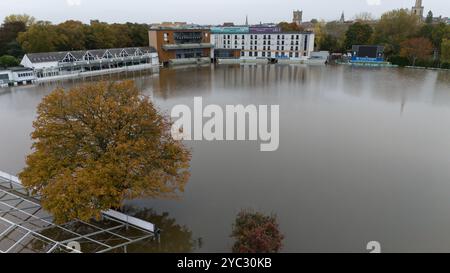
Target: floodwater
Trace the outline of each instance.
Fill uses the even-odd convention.
[[[177,200],[135,200],[128,203],[135,213],[160,225],[163,231],[161,251],[176,252],[182,251],[229,252],[233,243],[229,236],[235,216],[240,210],[249,208],[277,215],[285,239],[283,252],[367,252],[366,246],[369,241],[379,241],[384,252],[450,252],[450,72],[400,69],[358,68],[340,66],[240,65],[163,69],[157,74],[144,74],[137,72],[126,77],[135,79],[138,86],[151,96],[159,108],[167,114],[175,104],[193,105],[194,96],[202,96],[203,104],[234,105],[280,105],[280,145],[278,151],[261,153],[259,142],[237,141],[224,142],[190,141],[185,143],[192,149],[191,177],[184,194]],[[0,169],[16,175],[24,166],[25,156],[30,152],[32,124],[40,100],[59,84],[68,88],[83,81],[70,81],[62,83],[0,89]],[[111,75],[103,79],[121,79],[126,75]]]

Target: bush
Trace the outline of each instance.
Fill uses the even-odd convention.
[[[232,249],[234,253],[277,253],[282,247],[282,242],[284,238],[279,229],[276,217],[275,215],[267,216],[257,212],[241,211],[236,218],[231,237],[235,239],[235,242]]]
[[[392,64],[397,65],[402,67],[411,65],[410,60],[409,62],[408,58],[395,55],[396,56],[392,56],[388,59]]]
[[[450,63],[442,63],[441,66],[442,69],[450,69]]]
[[[0,57],[0,67],[11,67],[19,65],[19,61],[14,57],[9,55],[5,55]]]

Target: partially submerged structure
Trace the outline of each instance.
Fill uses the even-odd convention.
[[[31,196],[27,190],[22,186],[19,179],[0,171],[0,253],[42,253],[87,252],[91,253],[116,252],[127,252],[128,247],[140,243],[151,243],[158,235],[159,231],[152,223],[112,210],[104,212],[101,220],[92,220],[88,222],[77,220],[58,225],[53,222],[53,217],[39,205],[39,196]]]
[[[21,65],[27,68],[33,69],[38,81],[48,79],[60,79],[103,74],[118,72],[129,70],[140,70],[159,66],[158,54],[154,48],[150,47],[132,47],[130,48],[119,48],[105,49],[87,50],[40,53],[34,53],[26,54],[21,61]]]

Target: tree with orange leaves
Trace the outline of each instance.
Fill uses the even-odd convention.
[[[57,89],[43,99],[37,110],[37,119],[33,124],[33,153],[26,158],[27,166],[19,175],[24,185],[35,193],[41,195],[42,207],[54,215],[56,222],[63,222],[75,219],[88,220],[94,217],[98,218],[103,210],[121,207],[125,200],[142,197],[175,197],[183,191],[189,176],[190,153],[180,142],[173,139],[170,133],[171,122],[156,110],[151,101],[138,90],[132,81],[113,83],[104,82],[76,87],[68,91]]]
[[[415,66],[416,60],[420,59],[423,60],[431,57],[433,51],[433,47],[432,43],[428,39],[421,37],[417,38],[415,38],[409,39],[401,43],[401,47],[400,56],[408,58],[411,62],[413,66]]]

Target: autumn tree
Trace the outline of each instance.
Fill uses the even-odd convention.
[[[158,198],[167,198],[176,197],[183,191],[189,176],[190,153],[182,144],[171,137],[169,120],[157,111],[150,100],[139,91],[131,80],[126,82],[107,83],[103,82],[76,87],[70,90],[57,89],[43,99],[37,110],[37,118],[33,125],[33,153],[27,157],[25,169],[20,173],[20,178],[25,186],[32,191],[42,196],[41,201],[43,207],[54,215],[55,220],[60,223],[76,218],[84,220],[100,216],[101,212],[113,208],[120,208],[125,200],[143,197]]]
[[[372,14],[368,12],[363,12],[356,15],[355,15],[354,19],[356,22],[360,22],[365,23],[370,22],[375,20]]]
[[[385,46],[385,52],[387,55],[398,54],[400,51],[400,44],[404,41],[416,35],[420,27],[420,22],[418,17],[411,14],[409,10],[405,9],[398,10],[394,10],[383,14],[381,18],[377,24],[375,28],[374,35],[374,39],[375,43],[382,44]]]
[[[349,27],[349,28],[345,34],[345,44],[347,49],[349,49],[354,45],[364,45],[368,44],[372,36],[373,30],[371,26],[367,24],[357,22],[353,24]]]
[[[278,27],[280,27],[282,31],[286,32],[293,31],[302,31],[303,29],[302,27],[293,22],[289,23],[287,22],[280,22],[278,25]]]
[[[13,14],[6,17],[5,16],[4,22],[5,24],[15,22],[22,22],[26,27],[30,27],[32,25],[36,22],[36,19],[32,16],[25,14]]]
[[[58,44],[62,43],[61,37],[56,30],[56,27],[49,22],[45,21],[39,21],[34,24],[25,32],[19,33],[17,40],[21,45],[24,50],[28,53],[34,53],[56,51]]]
[[[246,211],[244,210],[239,213],[234,224],[231,237],[234,238],[235,242],[232,248],[234,253],[276,253],[281,250],[284,237],[280,232],[276,217],[275,215],[267,216],[258,212]]]
[[[58,39],[57,50],[61,51],[80,50],[87,49],[85,43],[86,38],[85,29],[83,23],[79,21],[69,20],[56,26],[56,32],[60,38]]]
[[[401,48],[400,55],[401,57],[405,57],[409,59],[413,66],[415,66],[416,60],[420,59],[423,60],[431,57],[433,49],[433,45],[432,44],[428,39],[421,37],[419,38],[413,38],[405,41],[401,43]]]

